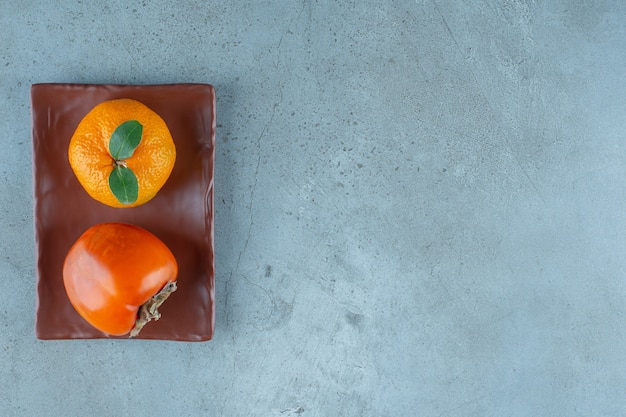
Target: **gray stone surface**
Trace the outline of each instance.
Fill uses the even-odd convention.
[[[0,291],[0,416],[441,416],[626,416],[626,259],[626,76],[626,2],[488,0],[346,1],[111,2],[79,1],[38,2],[0,0]],[[35,302],[29,89],[36,82],[137,83],[207,82],[215,85],[218,97],[216,196],[217,327],[214,340],[204,343],[137,341],[37,341],[33,332]]]

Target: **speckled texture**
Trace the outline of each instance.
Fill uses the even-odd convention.
[[[626,186],[626,76],[626,3],[615,1],[430,0],[400,1],[134,2],[59,1],[55,4],[0,0],[0,145],[0,379],[4,382],[0,402],[0,416],[143,415],[205,416],[626,416],[626,325]],[[35,295],[29,97],[30,85],[39,82],[148,84],[190,82],[214,84],[218,98],[215,193],[216,289],[217,313],[214,340],[202,343],[102,340],[78,341],[37,341],[33,332]]]

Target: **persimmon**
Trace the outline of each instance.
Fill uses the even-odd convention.
[[[78,313],[92,326],[105,333],[118,336],[130,333],[130,337],[136,336],[144,325],[151,320],[160,318],[158,308],[176,288],[178,266],[175,258],[170,250],[158,237],[144,229],[134,225],[119,223],[102,223],[91,227],[83,233],[73,245],[66,256],[63,268],[63,279],[66,292],[71,303]]]
[[[79,182],[92,198],[111,207],[124,208],[139,206],[154,198],[170,176],[176,157],[176,151],[173,139],[166,123],[158,114],[137,100],[124,98],[102,102],[89,111],[80,122],[70,140],[68,151],[69,163]]]

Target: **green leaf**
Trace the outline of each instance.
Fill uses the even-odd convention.
[[[109,143],[109,151],[112,157],[117,161],[124,160],[131,157],[141,140],[142,136],[143,126],[136,120],[130,120],[121,124],[116,128],[111,137]]]
[[[116,198],[123,204],[132,204],[138,199],[138,182],[135,175],[131,169],[121,166],[116,166],[109,176],[109,187]]]

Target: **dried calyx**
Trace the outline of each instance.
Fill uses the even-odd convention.
[[[130,338],[136,337],[144,326],[149,322],[153,320],[158,320],[161,316],[158,309],[165,301],[177,288],[176,282],[170,281],[156,294],[140,307],[135,325],[130,333]]]

